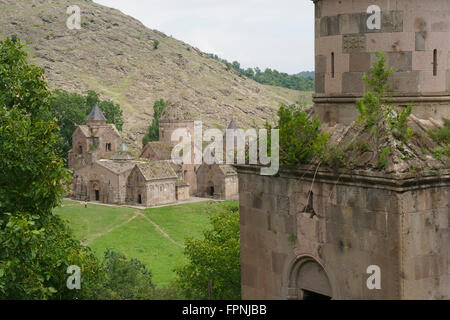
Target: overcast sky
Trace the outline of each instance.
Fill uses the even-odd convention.
[[[205,52],[214,53],[230,61],[238,60],[243,67],[259,67],[263,70],[267,67],[292,74],[302,71],[310,71],[314,69],[314,9],[313,2],[309,0],[95,0],[95,2],[117,9],[139,20],[149,28],[156,29],[196,47]]]

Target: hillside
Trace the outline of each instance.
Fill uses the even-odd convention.
[[[180,108],[185,109],[207,125],[222,128],[233,118],[243,127],[250,125],[255,121],[260,124],[267,119],[272,119],[280,103],[292,103],[300,97],[300,91],[262,85],[241,75],[191,46],[155,30],[148,29],[139,21],[116,10],[99,5],[91,1],[71,0],[52,1],[48,0],[0,0],[0,39],[15,34],[23,41],[29,41],[27,50],[32,62],[45,68],[46,77],[52,88],[59,88],[80,93],[90,89],[95,90],[101,94],[103,98],[108,98],[120,104],[125,116],[124,137],[130,144],[139,144],[153,116],[153,101],[162,98],[167,99]],[[81,9],[82,30],[69,30],[66,26],[66,21],[69,16],[65,11],[69,5],[78,5]],[[154,40],[160,41],[159,47],[154,49]]]

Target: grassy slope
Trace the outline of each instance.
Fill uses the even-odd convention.
[[[224,204],[207,202],[148,209],[144,211],[124,207],[120,208],[89,204],[86,210],[81,203],[70,201],[64,201],[63,206],[54,211],[69,223],[79,241],[87,242],[101,259],[107,247],[124,253],[127,257],[139,259],[152,270],[155,284],[162,285],[169,283],[175,276],[173,268],[185,263],[182,245],[186,237],[201,238],[203,230],[207,229],[209,225],[209,212]],[[138,216],[131,220],[136,213],[144,214],[166,232],[175,242],[171,241],[143,216]]]

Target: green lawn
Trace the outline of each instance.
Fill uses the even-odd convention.
[[[121,252],[131,258],[137,258],[148,266],[152,270],[155,284],[164,285],[170,282],[175,276],[173,268],[186,262],[182,251],[185,237],[201,238],[203,231],[209,227],[209,213],[224,205],[224,202],[206,202],[147,209],[143,211],[136,209],[124,207],[112,207],[90,204],[86,210],[82,204],[72,201],[64,201],[63,206],[55,209],[55,213],[59,215],[68,222],[76,237],[85,244],[91,247],[99,258],[103,257],[104,251],[108,248]]]

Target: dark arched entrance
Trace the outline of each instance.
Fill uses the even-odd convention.
[[[294,263],[290,271],[289,279],[288,300],[328,300],[332,299],[332,289],[327,275],[324,269],[317,261],[309,257],[298,259],[295,263]]]
[[[207,193],[208,196],[213,197],[214,197],[214,195],[215,191],[213,182],[209,181],[211,182],[208,182]]]

